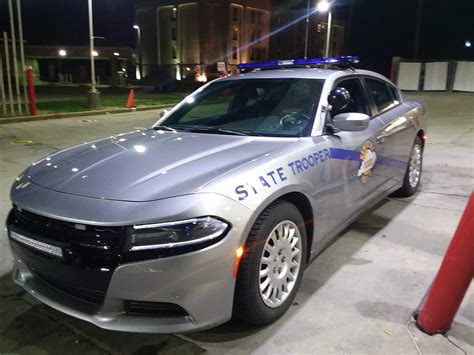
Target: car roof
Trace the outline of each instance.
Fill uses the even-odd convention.
[[[280,69],[263,70],[244,73],[225,78],[220,80],[258,79],[283,78],[295,78],[318,79],[326,80],[330,78],[335,79],[344,76],[353,75],[355,74],[375,77],[385,81],[389,81],[387,78],[375,72],[366,70],[338,69],[308,68],[284,68]]]

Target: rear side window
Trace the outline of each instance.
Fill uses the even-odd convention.
[[[379,113],[387,110],[391,108],[399,103],[398,98],[394,97],[388,85],[384,82],[379,80],[371,79],[365,79],[366,81],[369,93],[372,97]]]

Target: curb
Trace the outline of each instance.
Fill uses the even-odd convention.
[[[0,118],[0,125],[3,124],[15,123],[36,121],[54,119],[91,116],[98,115],[112,114],[152,110],[172,107],[177,104],[166,104],[160,105],[148,106],[137,108],[123,108],[106,110],[84,111],[80,112],[62,113],[32,116],[26,116],[14,117]]]

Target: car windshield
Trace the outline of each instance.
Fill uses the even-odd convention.
[[[169,129],[208,133],[282,137],[300,137],[309,135],[319,101],[324,81],[315,79],[286,78],[282,79],[249,79],[216,81],[208,86],[202,91],[187,97],[168,117],[160,126]]]

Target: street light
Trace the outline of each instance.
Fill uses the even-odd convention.
[[[465,47],[467,48],[471,48],[472,44],[471,41],[467,40],[465,42]]]
[[[134,25],[133,27],[136,31],[137,29],[137,42],[138,60],[136,71],[136,78],[139,80],[141,80],[142,76],[142,58],[141,39],[141,30],[139,26],[138,25]]]
[[[332,20],[332,14],[330,10],[331,4],[326,0],[320,0],[316,6],[316,10],[321,13],[328,12],[328,28],[327,35],[328,33],[326,45],[325,56],[328,57],[329,55],[329,45],[330,35]],[[305,43],[304,54],[304,58],[307,59],[308,51],[309,26],[311,10],[311,0],[307,0],[307,7],[306,26]]]
[[[329,57],[330,45],[331,36],[332,18],[332,13],[330,10],[331,5],[328,1],[324,0],[321,0],[317,5],[317,10],[322,13],[327,12],[328,12],[328,18],[327,33],[326,44],[325,53],[325,57]]]
[[[329,11],[330,7],[330,6],[329,2],[325,1],[322,1],[317,4],[317,10],[320,12],[325,12]]]
[[[61,57],[67,56],[67,51],[63,49],[60,49],[58,52]]]

